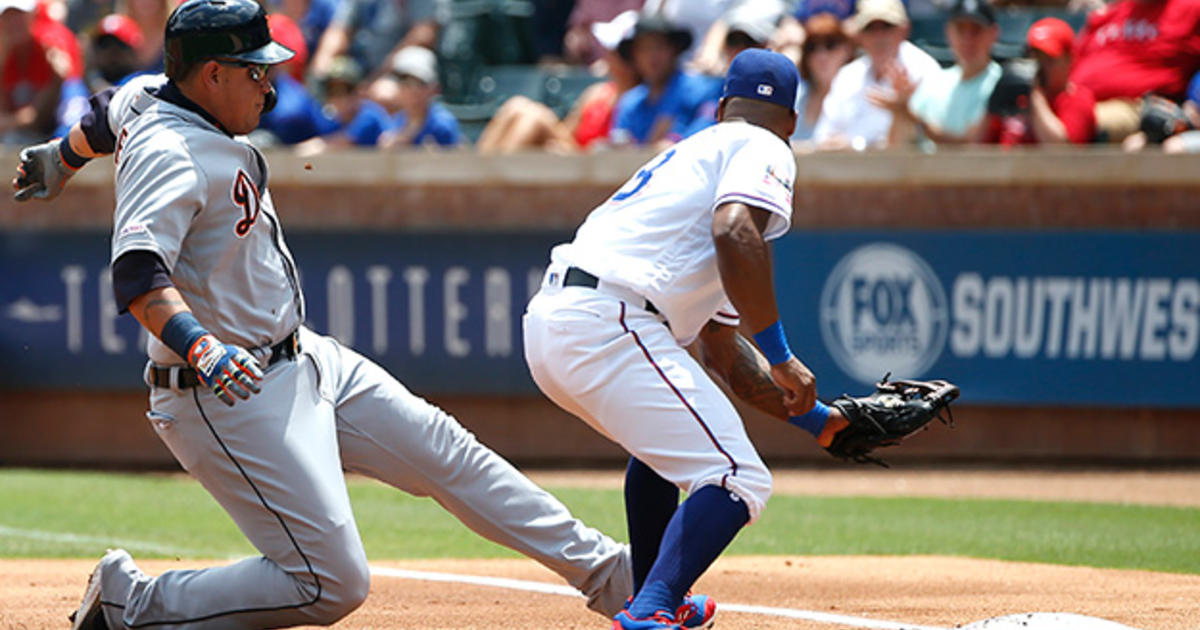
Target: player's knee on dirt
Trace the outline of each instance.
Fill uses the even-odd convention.
[[[365,557],[346,563],[331,574],[321,575],[321,593],[319,599],[311,606],[312,623],[320,625],[329,625],[338,621],[360,607],[368,596],[370,581],[370,572]]]

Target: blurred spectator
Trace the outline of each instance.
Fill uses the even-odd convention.
[[[854,45],[846,34],[838,17],[830,13],[820,13],[806,20],[803,26],[806,34],[802,48],[799,67],[801,80],[797,94],[796,109],[798,113],[796,130],[790,139],[801,148],[810,148],[814,129],[822,111],[822,105],[839,70],[852,60],[855,50]]]
[[[164,43],[163,38],[168,17],[176,4],[175,0],[119,0],[116,12],[126,15],[136,22],[142,33],[143,39],[138,51],[139,69],[148,72],[164,72]]]
[[[346,54],[352,56],[367,75],[378,75],[391,67],[391,61],[400,49],[410,46],[422,46],[432,49],[436,43],[439,28],[435,16],[438,0],[342,0],[312,56],[310,73],[319,79],[327,74],[335,57]]]
[[[339,4],[338,0],[278,0],[273,3],[274,11],[287,16],[298,26],[303,36],[306,48],[310,52],[316,50],[320,39],[325,30],[331,22]]]
[[[272,39],[295,53],[293,57],[282,64],[284,71],[299,82],[304,83],[309,55],[309,51],[302,30],[292,18],[282,13],[273,13],[268,16],[268,24]]]
[[[321,102],[306,87],[304,81],[303,64],[308,55],[302,32],[289,17],[281,13],[268,15],[268,23],[272,39],[296,53],[293,59],[270,68],[270,80],[276,91],[277,101],[275,107],[261,118],[259,128],[254,135],[254,140],[264,145],[279,143],[292,145],[335,130],[337,124],[324,116]],[[262,132],[269,132],[269,136]]]
[[[1144,99],[1141,115],[1141,124],[1138,132],[1128,137],[1122,144],[1126,151],[1139,151],[1150,146],[1160,145],[1165,153],[1200,153],[1200,109],[1200,73],[1196,73],[1189,84],[1186,98],[1182,104],[1177,104],[1170,100],[1155,96],[1149,96]]]
[[[574,8],[574,0],[533,0],[533,12],[534,50],[538,63],[557,63],[562,61],[564,50],[564,41],[567,30],[568,21]]]
[[[383,106],[363,97],[358,89],[364,75],[354,60],[346,55],[335,59],[321,87],[321,91],[325,94],[325,104],[322,111],[325,118],[331,124],[321,136],[307,140],[296,147],[296,153],[303,156],[310,156],[330,150],[338,150],[354,146],[361,147],[375,147],[381,135],[395,124]]]
[[[1032,77],[1022,76],[1019,70],[1008,70],[993,91],[984,130],[984,142],[1007,146],[1024,144],[1089,143],[1095,132],[1094,98],[1090,90],[1069,81],[1074,33],[1069,24],[1057,18],[1043,18],[1033,24],[1027,33],[1028,51],[1036,65]]]
[[[910,142],[919,130],[925,138],[939,144],[977,142],[982,139],[987,102],[1002,72],[1000,65],[991,59],[991,49],[998,37],[995,14],[985,0],[956,0],[944,29],[956,63],[953,67],[937,71],[926,77],[919,85],[905,84],[903,76],[893,82],[894,92],[868,94],[870,102],[893,112],[894,119],[888,144],[897,146]]]
[[[687,73],[680,68],[680,54],[691,45],[692,37],[688,30],[674,25],[661,17],[643,15],[637,22],[632,39],[619,46],[619,52],[628,59],[642,80],[641,84],[622,95],[617,104],[610,139],[614,145],[656,145],[673,142],[711,123],[712,104],[716,102],[721,85],[720,79]]]
[[[729,63],[736,54],[747,48],[761,48],[767,46],[786,8],[781,0],[753,0],[741,2],[730,9],[710,26],[689,66],[692,70],[715,76],[724,76]]]
[[[393,126],[383,133],[378,142],[383,149],[429,145],[454,146],[461,144],[462,136],[457,120],[444,106],[434,101],[439,89],[436,57],[428,48],[412,46],[400,50],[395,57],[391,73],[372,82],[370,97],[385,107],[392,115]]]
[[[940,71],[940,66],[932,57],[906,40],[910,29],[908,18],[901,0],[861,0],[857,5],[857,13],[845,23],[849,33],[853,35],[866,54],[845,65],[838,73],[823,104],[822,113],[812,134],[818,149],[835,150],[851,148],[857,150],[886,146],[893,116],[891,112],[870,102],[867,95],[874,94],[882,96],[917,85],[926,78]]]
[[[1189,128],[1164,139],[1162,145],[1164,153],[1200,153],[1200,73],[1196,73],[1189,85],[1188,95],[1182,107],[1183,112],[1189,124]]]
[[[505,102],[483,131],[475,145],[482,154],[503,154],[528,149],[542,149],[560,153],[578,152],[607,141],[617,100],[624,93],[638,85],[639,79],[632,66],[617,51],[621,43],[632,35],[632,27],[637,18],[636,11],[627,11],[608,23],[594,24],[592,28],[596,38],[606,46],[607,51],[605,59],[609,80],[589,86],[580,96],[568,114],[560,121],[551,109],[524,96],[516,96]]]
[[[801,58],[803,44],[806,38],[805,23],[816,15],[830,14],[840,21],[848,19],[854,12],[855,5],[854,0],[800,0],[792,12],[783,16],[771,38],[769,46],[774,50],[787,56],[799,65]]]
[[[52,64],[58,68],[66,65],[67,69],[64,76],[70,79],[82,78],[84,67],[82,51],[76,34],[56,17],[52,16],[51,7],[62,7],[58,5],[52,5],[46,2],[40,2],[35,7],[32,31],[34,38],[47,52]]]
[[[644,0],[576,0],[574,8],[568,20],[568,29],[564,37],[564,55],[567,62],[583,65],[589,65],[604,58],[608,52],[606,47],[594,36],[592,25],[610,23],[618,16],[641,8]]]
[[[296,144],[325,133],[330,133],[336,129],[336,123],[323,116],[321,103],[311,94],[304,84],[296,80],[282,66],[274,66],[269,70],[270,80],[276,91],[277,103],[271,111],[261,116],[259,127],[252,135],[253,142],[261,148],[277,144]]]
[[[57,108],[63,81],[70,76],[71,66],[69,59],[60,52],[45,47],[36,39],[33,31],[35,0],[0,0],[0,73],[0,142],[10,144],[27,144],[42,141],[55,129]]]
[[[689,62],[696,51],[694,45],[698,47],[713,24],[734,7],[743,3],[774,4],[775,0],[646,0],[641,10],[643,16],[661,19],[687,32],[691,37],[689,44],[680,54],[681,62]]]
[[[127,16],[119,14],[109,14],[98,22],[90,42],[85,75],[85,79],[89,93],[95,93],[122,83],[128,76],[139,71],[138,52],[143,45],[144,37],[136,22]]]
[[[1074,64],[1070,78],[1077,85],[1090,89],[1098,102],[1096,112],[1098,130],[1110,141],[1120,141],[1138,129],[1140,122],[1140,99],[1148,94],[1155,94],[1177,102],[1182,100],[1189,80],[1200,67],[1200,0],[1116,0],[1105,8],[1091,14],[1076,43]]]

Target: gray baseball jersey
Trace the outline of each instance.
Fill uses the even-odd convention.
[[[249,348],[268,347],[294,331],[304,320],[303,299],[293,259],[284,242],[282,230],[267,187],[268,171],[266,161],[256,148],[243,139],[227,136],[196,112],[158,98],[146,90],[163,84],[163,77],[148,76],[136,79],[117,92],[109,106],[109,122],[116,136],[116,203],[111,260],[133,250],[148,250],[158,255],[169,269],[173,282],[199,320],[220,340]],[[152,360],[161,363],[178,363],[184,361],[153,337],[148,351]]]
[[[224,342],[262,348],[297,331],[300,351],[294,359],[278,360],[266,368],[261,392],[228,408],[204,387],[152,387],[148,419],[175,457],[227,511],[261,555],[230,565],[197,571],[170,571],[153,578],[141,572],[126,554],[108,554],[99,569],[103,612],[110,628],[256,628],[330,624],[356,608],[368,593],[369,571],[343,477],[343,469],[365,474],[411,493],[431,497],[477,533],[545,564],[589,597],[589,606],[608,617],[619,611],[633,588],[627,548],[575,519],[562,504],[481,443],[448,414],[416,396],[382,368],[333,339],[313,333],[302,325],[304,308],[294,266],[267,191],[267,169],[261,154],[244,140],[228,136],[187,103],[146,89],[164,80],[160,77],[132,82],[114,95],[107,117],[116,138],[117,209],[113,240],[113,259],[130,250],[147,250],[159,254],[200,322]],[[179,364],[182,360],[162,345],[149,349],[153,365]]]

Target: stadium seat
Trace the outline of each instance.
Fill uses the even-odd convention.
[[[550,108],[561,118],[566,115],[582,93],[591,85],[604,79],[592,74],[584,68],[567,67],[547,72],[544,77],[544,86],[541,101]]]

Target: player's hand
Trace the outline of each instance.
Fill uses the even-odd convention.
[[[21,202],[31,199],[50,200],[56,197],[65,186],[67,181],[75,172],[62,161],[58,139],[53,141],[24,148],[19,155],[20,163],[17,169],[17,176],[13,179],[14,200]]]
[[[188,362],[196,371],[201,381],[207,386],[228,406],[234,406],[236,398],[248,399],[250,395],[261,391],[260,382],[264,375],[258,361],[243,348],[230,344],[223,344],[214,336],[210,334],[201,337],[193,345],[188,354]]]
[[[782,363],[771,366],[770,373],[774,383],[783,390],[785,406],[790,414],[794,416],[802,415],[812,409],[816,402],[817,396],[815,376],[798,358],[793,357]]]

